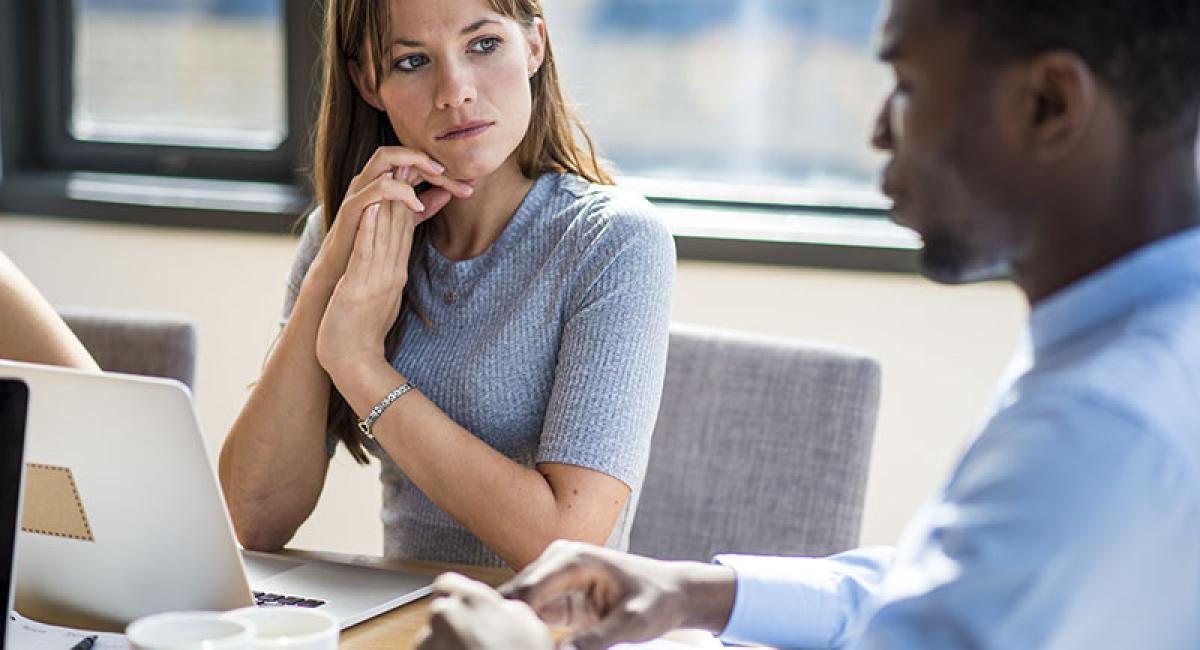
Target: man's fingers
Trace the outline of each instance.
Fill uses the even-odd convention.
[[[433,650],[439,648],[450,648],[453,640],[458,638],[450,617],[451,612],[461,608],[461,603],[457,602],[452,598],[443,597],[435,600],[430,606],[431,616],[427,628],[426,636],[418,647],[421,650]]]
[[[505,601],[487,586],[457,574],[444,574],[435,581],[435,597],[429,606],[430,616],[425,648],[455,648],[476,647],[475,643],[465,643],[475,635],[474,630],[480,625],[486,625],[485,619],[480,616],[488,612],[490,608],[501,607]],[[487,600],[495,601],[488,605]]]
[[[571,591],[564,594],[559,598],[548,602],[539,609],[534,610],[538,617],[547,624],[552,626],[576,629],[594,624],[598,621],[599,613],[584,591]]]
[[[583,576],[584,571],[574,564],[556,565],[546,571],[540,571],[524,579],[520,576],[500,587],[500,593],[506,597],[525,602],[536,611],[540,611],[550,603],[561,598],[569,592],[586,588],[587,580]]]
[[[469,579],[461,574],[453,572],[438,574],[433,583],[433,595],[437,597],[450,595],[455,592],[461,587],[463,583]]]
[[[431,628],[427,625],[419,631],[417,636],[415,639],[415,650],[436,650],[437,646],[436,643],[431,634]]]
[[[483,583],[476,581],[457,573],[450,572],[439,575],[433,583],[435,597],[492,598],[498,601],[502,598],[490,587]]]
[[[545,603],[542,607],[534,609],[535,614],[544,622],[549,625],[557,627],[570,627],[572,621],[575,617],[572,610],[573,604],[569,595]]]
[[[524,601],[537,610],[568,592],[576,590],[587,590],[594,580],[605,578],[606,565],[594,565],[591,551],[594,547],[583,543],[559,540],[552,543],[541,556],[512,579],[499,587],[498,591],[505,597]]]
[[[640,614],[636,614],[627,608],[621,607],[602,620],[591,626],[576,631],[564,639],[564,644],[577,650],[603,650],[620,643],[632,643],[646,641],[656,638],[658,634],[647,634],[646,627]]]
[[[558,573],[569,564],[573,563],[574,547],[571,543],[560,540],[555,540],[534,561],[512,578],[498,587],[498,591],[505,597],[528,601],[525,596],[531,591],[535,590],[537,585],[554,574]]]

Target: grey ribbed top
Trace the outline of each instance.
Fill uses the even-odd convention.
[[[622,189],[592,185],[573,175],[548,174],[539,178],[498,239],[481,256],[455,263],[428,246],[428,269],[416,269],[409,281],[431,322],[430,327],[410,315],[394,366],[453,420],[508,457],[528,467],[541,462],[565,463],[598,470],[625,482],[633,492],[607,544],[625,549],[645,472],[665,369],[675,258],[672,236],[645,199]],[[384,547],[388,557],[502,566],[499,557],[415,487],[381,448],[369,448],[382,462]],[[316,211],[308,219],[288,282],[284,318],[290,314],[302,281],[324,235],[323,219]]]

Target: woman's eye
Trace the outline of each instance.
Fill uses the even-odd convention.
[[[393,65],[395,69],[407,72],[411,72],[416,70],[425,65],[428,61],[426,56],[418,54],[414,54],[398,58]]]
[[[489,54],[496,50],[502,42],[498,37],[485,37],[476,41],[471,44],[470,51],[480,53]]]

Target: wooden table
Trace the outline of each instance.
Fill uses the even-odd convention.
[[[409,650],[414,647],[416,636],[427,622],[430,598],[426,597],[365,621],[343,631],[340,646],[341,650]],[[493,568],[437,563],[390,561],[380,557],[350,555],[327,552],[288,550],[286,554],[297,556],[385,569],[406,571],[434,576],[447,571],[454,571],[494,586],[499,585],[514,574],[510,569]]]
[[[340,650],[410,650],[414,647],[416,636],[428,621],[430,597],[426,597],[358,624],[341,632]],[[323,552],[285,550],[284,554],[377,568],[406,571],[433,576],[449,571],[460,573],[493,586],[498,586],[514,575],[511,569],[482,567],[440,563],[391,561],[375,556],[362,556]],[[696,643],[698,649],[721,645],[710,637],[707,643]],[[695,639],[676,638],[675,640],[690,644],[695,643]],[[554,630],[555,639],[564,634],[566,630]]]

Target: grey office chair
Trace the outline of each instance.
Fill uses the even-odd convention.
[[[821,556],[852,548],[858,544],[867,471],[879,402],[880,370],[877,361],[856,353],[787,339],[758,337],[678,325],[671,330],[665,386],[644,487],[631,533],[629,551],[658,558],[706,561],[721,552]]]
[[[168,314],[125,311],[65,310],[60,314],[103,370],[176,379],[191,387],[194,379],[195,359],[195,332],[193,323],[187,318]]]

